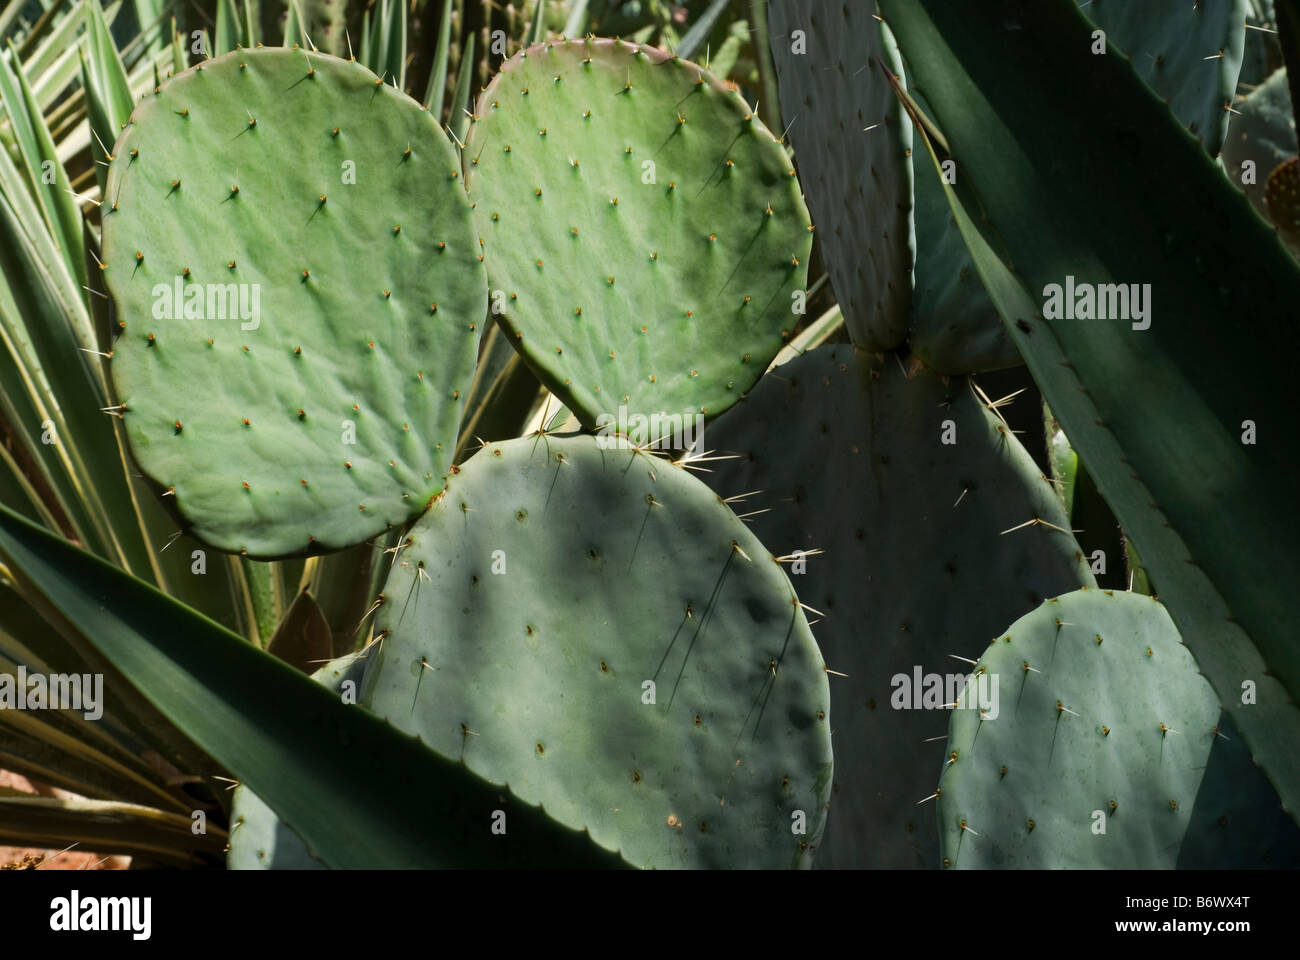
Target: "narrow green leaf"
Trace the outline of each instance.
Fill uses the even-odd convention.
[[[676,51],[679,57],[686,59],[692,59],[697,51],[704,45],[719,18],[731,0],[713,0],[709,7],[703,12],[683,37]]]
[[[452,0],[444,0],[443,9],[434,54],[434,63],[430,75],[424,105],[437,118],[441,118],[444,105],[446,81],[447,77],[452,7]],[[462,55],[462,70],[466,62],[473,62],[472,49]]]
[[[512,354],[496,378],[484,392],[480,402],[464,423],[456,452],[457,462],[461,461],[478,449],[482,443],[507,440],[520,436],[541,388],[541,384],[519,354],[511,349]]]
[[[277,618],[274,606],[274,596],[271,563],[241,557],[241,562],[252,602],[255,619],[256,635],[256,642],[264,648],[269,642],[276,628]]]
[[[387,82],[395,82],[398,89],[405,91],[406,83],[407,38],[407,22],[404,6],[399,0],[395,0],[391,5],[391,19],[389,25],[389,37],[387,43],[387,61],[386,68],[388,72]]]
[[[779,89],[771,48],[768,21],[767,0],[751,0],[752,45],[757,63],[762,91],[761,119],[771,131],[785,131],[780,106]]]
[[[533,17],[530,24],[529,33],[529,45],[540,43],[545,37],[545,19],[543,6],[545,0],[536,0]]]
[[[19,62],[10,44],[11,61],[0,68],[0,93],[18,139],[33,191],[43,211],[45,221],[60,247],[69,273],[83,285],[86,281],[83,247],[82,219],[65,171],[60,161],[38,105],[35,101],[22,69],[14,65]]]
[[[136,20],[140,27],[141,35],[144,39],[146,52],[155,53],[162,51],[167,42],[167,35],[160,22],[167,7],[171,5],[167,0],[133,0],[136,13]]]
[[[291,47],[295,44],[302,44],[304,39],[302,15],[298,0],[288,0],[282,47]]]
[[[211,55],[215,56],[232,51],[240,40],[240,19],[234,7],[233,0],[217,0],[215,32],[215,49],[211,51]]]
[[[112,129],[111,139],[105,139],[104,146],[111,150],[123,125],[128,121],[135,103],[127,73],[105,20],[98,0],[88,0],[87,31],[88,60],[101,97],[108,112],[108,119]]]
[[[565,24],[564,31],[564,36],[571,39],[583,37],[586,31],[588,0],[572,0],[568,17]]]
[[[475,44],[475,35],[469,34],[462,55],[456,85],[452,95],[451,112],[448,124],[453,135],[454,142],[459,146],[463,145],[470,121],[469,112],[472,108],[472,95],[471,90]]]
[[[172,26],[173,38],[170,48],[172,60],[172,75],[178,74],[189,68],[184,35],[176,30],[176,22],[174,17],[171,22]]]
[[[368,9],[363,12],[361,40],[355,59],[374,71],[375,66],[371,36],[371,11]]]

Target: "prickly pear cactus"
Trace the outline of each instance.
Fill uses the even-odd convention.
[[[1300,832],[1281,807],[1279,799],[1220,712],[1219,702],[1161,604],[1151,596],[1089,589],[1051,599],[996,636],[973,668],[976,683],[998,677],[998,715],[974,709],[954,709],[945,748],[948,756],[939,785],[938,812],[945,867],[1086,868],[1258,867],[1295,865],[1300,854]]]
[[[342,548],[409,520],[440,488],[453,451],[462,393],[468,389],[486,308],[486,285],[454,151],[427,112],[360,66],[323,55],[278,49],[238,50],[179,74],[144,100],[114,150],[104,210],[105,275],[120,328],[111,369],[132,452],[196,536],[222,549],[260,557]]]
[[[1239,184],[1260,214],[1270,218],[1266,194],[1268,180],[1274,170],[1297,152],[1296,126],[1285,69],[1279,69],[1237,104],[1238,115],[1233,117],[1225,143],[1222,157],[1226,173],[1233,182]]]
[[[832,771],[827,680],[822,659],[789,581],[776,561],[723,502],[679,465],[590,438],[535,437],[485,446],[449,479],[447,490],[404,539],[375,617],[383,641],[369,654],[362,704],[493,783],[507,783],[515,794],[642,867],[789,867],[809,864],[823,827]]]
[[[769,8],[771,46],[778,73],[780,97],[800,171],[814,216],[833,287],[853,342],[867,350],[889,350],[900,346],[907,336],[907,306],[912,293],[911,271],[913,266],[911,123],[882,72],[882,63],[900,77],[903,72],[899,51],[886,26],[874,16],[875,0],[845,3],[840,0],[773,0]]]
[[[942,762],[949,704],[969,666],[954,656],[977,657],[967,638],[987,634],[1060,591],[1094,583],[1055,495],[1015,436],[973,393],[966,379],[944,380],[923,370],[909,379],[891,357],[877,362],[845,345],[820,347],[777,368],[748,398],[709,429],[707,447],[738,459],[713,462],[706,480],[720,496],[750,495],[736,504],[764,544],[789,559],[791,578],[802,600],[825,616],[813,625],[828,665],[835,708],[836,766],[827,833],[816,863],[836,867],[933,867],[939,860],[933,807],[917,803],[933,792],[934,772]]]
[[[1189,4],[1181,0],[1093,0],[1080,6],[1083,12],[1106,33],[1106,53],[1110,55],[1112,42],[1131,58],[1136,73],[1165,101],[1181,124],[1202,140],[1209,155],[1218,156],[1229,122],[1229,113],[1243,60],[1247,17],[1252,11],[1248,0],[1211,0]]]
[[[804,286],[812,238],[809,218],[787,156],[743,99],[705,69],[636,43],[591,39],[531,46],[510,59],[483,92],[464,148],[466,179],[490,275],[493,311],[539,379],[590,428],[625,407],[635,414],[718,415],[756,381],[799,319],[793,311]]]

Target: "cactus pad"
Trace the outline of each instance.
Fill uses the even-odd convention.
[[[1286,71],[1279,68],[1263,83],[1240,101],[1236,107],[1239,115],[1232,118],[1222,157],[1227,176],[1236,184],[1240,185],[1259,213],[1267,218],[1269,214],[1265,189],[1270,175],[1281,163],[1297,153],[1297,135]]]
[[[880,67],[883,62],[896,76],[903,73],[899,52],[887,27],[873,16],[875,3],[862,0],[774,0],[770,9],[771,48],[777,69],[781,101],[833,287],[854,344],[876,352],[900,347],[907,335],[907,308],[911,296],[913,267],[911,124]]]
[[[484,447],[449,479],[447,490],[411,531],[399,553],[374,622],[385,638],[369,659],[361,695],[364,706],[495,784],[507,783],[516,795],[642,867],[789,867],[809,864],[824,823],[831,776],[830,711],[825,667],[792,588],[781,567],[725,504],[680,466],[629,449],[601,448],[599,437],[519,439]]]
[[[1051,599],[998,634],[978,661],[974,673],[1000,677],[1000,711],[995,719],[983,719],[977,710],[954,709],[946,745],[950,758],[939,782],[939,822],[946,867],[1133,868],[1285,865],[1297,861],[1300,833],[1281,808],[1280,801],[1220,713],[1219,702],[1160,602],[1135,593],[1087,590]]]
[[[737,400],[759,377],[795,323],[794,294],[803,289],[812,239],[809,217],[786,154],[742,99],[706,70],[648,47],[618,41],[592,39],[534,45],[507,61],[480,98],[463,154],[467,184],[488,265],[494,313],[542,382],[590,428],[603,413],[615,418],[622,405],[634,414],[715,415]]]
[[[1093,584],[1055,495],[1016,438],[974,394],[965,379],[944,380],[924,371],[908,379],[892,358],[875,363],[849,346],[822,346],[777,368],[748,398],[709,428],[708,447],[740,457],[711,464],[708,482],[722,497],[762,491],[735,505],[738,511],[761,511],[750,520],[755,534],[775,552],[823,551],[788,569],[802,600],[826,615],[814,627],[829,668],[845,675],[830,678],[836,721],[836,769],[827,832],[816,862],[833,867],[931,867],[938,861],[938,846],[933,806],[917,803],[933,791],[935,771],[942,761],[949,712],[941,707],[970,667],[952,656],[976,657],[963,638],[992,632],[1060,591]]]
[[[111,368],[132,451],[143,471],[161,486],[195,535],[221,549],[265,557],[346,547],[409,519],[439,490],[455,445],[461,393],[468,390],[486,307],[486,286],[454,152],[428,113],[362,67],[326,56],[276,48],[236,51],[178,74],[142,102],[116,146],[104,206],[105,275],[121,327]]]
[[[1217,156],[1222,146],[1243,59],[1247,17],[1251,12],[1248,0],[1213,0],[1191,3],[1180,0],[1095,0],[1081,7],[1083,13],[1106,32],[1108,56],[1113,42],[1130,57],[1135,71],[1167,104],[1181,125],[1200,138],[1210,156]]]

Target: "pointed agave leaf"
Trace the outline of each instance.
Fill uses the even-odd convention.
[[[267,803],[321,860],[334,867],[397,866],[624,866],[620,856],[598,847],[584,832],[568,829],[471,773],[461,764],[443,758],[359,707],[348,705],[308,678],[157,591],[0,507],[0,553],[31,588],[62,610],[158,709]],[[494,811],[505,811],[509,834],[492,834]]]

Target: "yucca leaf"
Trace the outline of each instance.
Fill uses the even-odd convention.
[[[0,67],[0,95],[17,137],[33,192],[42,210],[47,227],[59,243],[68,272],[80,285],[86,282],[84,259],[82,254],[83,238],[82,218],[65,171],[60,163],[51,137],[11,45],[9,62]]]
[[[176,866],[195,866],[197,852],[219,857],[227,838],[226,832],[215,825],[195,834],[191,816],[124,802],[87,799],[0,795],[0,843],[49,848],[61,848],[75,844],[104,855],[117,854],[138,856]]]
[[[241,20],[234,6],[233,0],[217,0],[215,32],[215,48],[212,52],[213,57],[234,50],[241,41]]]
[[[444,106],[450,44],[450,33],[453,8],[452,0],[444,0],[442,14],[434,52],[434,62],[429,78],[424,104],[437,120],[441,118]],[[465,63],[472,63],[472,50],[467,50],[462,56],[462,73]],[[472,34],[469,39],[473,40]]]
[[[88,0],[86,43],[86,57],[91,73],[108,114],[112,136],[104,141],[106,147],[110,149],[115,142],[122,126],[127,122],[134,107],[135,102],[127,72],[110,33],[98,0]]]
[[[467,39],[460,64],[456,85],[453,94],[448,125],[453,135],[453,139],[458,147],[463,145],[470,121],[469,112],[472,108],[471,89],[475,48],[475,37],[471,33]]]
[[[709,7],[704,10],[683,37],[676,51],[679,57],[686,59],[691,59],[702,48],[712,31],[723,11],[727,6],[730,0],[713,0]],[[724,70],[721,75],[726,75]]]

